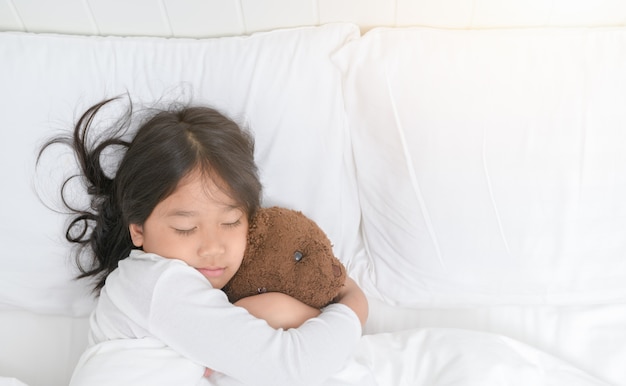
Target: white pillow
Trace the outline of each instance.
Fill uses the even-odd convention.
[[[348,45],[334,57],[344,76],[346,109],[351,130],[363,218],[362,229],[372,269],[369,291],[389,302],[409,306],[436,306],[514,304],[587,304],[626,299],[626,29],[439,30],[422,28],[376,29]]]
[[[353,24],[334,24],[323,26],[274,31],[250,36],[199,40],[185,39],[97,37],[0,33],[0,103],[3,112],[0,116],[3,189],[0,201],[2,220],[0,227],[0,307],[18,307],[43,312],[83,315],[91,309],[92,303],[86,283],[70,281],[75,272],[69,256],[70,249],[63,237],[66,218],[44,207],[35,194],[35,186],[47,203],[55,203],[65,170],[75,163],[68,153],[47,153],[36,175],[34,161],[39,147],[44,140],[62,130],[71,130],[76,119],[86,108],[103,99],[128,92],[135,102],[150,104],[157,100],[189,100],[214,106],[252,130],[256,137],[256,154],[265,190],[264,205],[281,205],[300,210],[318,222],[335,244],[335,252],[348,265],[359,246],[359,207],[349,149],[348,132],[344,115],[340,73],[330,60],[329,56],[346,42],[359,36],[359,29]]]

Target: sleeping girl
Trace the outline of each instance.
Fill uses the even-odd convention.
[[[281,293],[268,293],[255,296],[237,305],[231,304],[221,289],[236,272],[242,261],[249,221],[260,205],[261,187],[254,161],[252,137],[234,122],[214,109],[198,106],[187,106],[153,111],[131,132],[131,123],[138,114],[131,109],[103,137],[94,134],[94,122],[115,100],[105,100],[88,109],[77,123],[71,136],[52,138],[41,150],[55,144],[69,145],[74,151],[91,204],[87,210],[69,208],[74,213],[66,233],[67,239],[80,247],[76,259],[82,278],[93,279],[98,303],[90,318],[89,346],[80,359],[72,376],[71,385],[205,385],[209,384],[278,385],[322,384],[345,365],[358,342],[369,310],[364,294],[352,279],[348,279],[336,302],[319,311]],[[112,177],[104,169],[100,161],[104,152],[121,148],[124,152]]]

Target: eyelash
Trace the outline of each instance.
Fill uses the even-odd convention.
[[[228,223],[222,224],[225,226],[229,228],[233,228],[239,226],[241,224],[241,220],[239,219],[234,222],[230,223]]]
[[[196,229],[197,228],[194,228],[190,229],[175,229],[175,232],[183,236],[188,236],[192,234]],[[240,225],[241,224],[241,220],[239,219],[234,222],[230,223],[224,223],[223,225],[228,228],[234,228]]]
[[[191,229],[186,230],[180,229],[175,229],[176,233],[177,233],[183,236],[187,236],[191,234],[195,231],[195,228],[193,228]]]

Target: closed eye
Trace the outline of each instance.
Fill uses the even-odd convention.
[[[172,228],[176,231],[175,232],[181,235],[186,236],[190,235],[196,230],[195,226],[194,228],[188,229],[182,229]]]
[[[237,219],[236,221],[228,223],[226,223],[223,224],[225,227],[232,228],[236,227],[242,224],[241,219]]]

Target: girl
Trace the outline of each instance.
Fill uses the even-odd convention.
[[[66,232],[66,239],[88,249],[89,263],[77,258],[82,278],[94,278],[99,301],[90,319],[89,347],[82,356],[73,374],[71,385],[188,385],[213,384],[284,385],[319,384],[341,368],[358,342],[368,312],[365,297],[353,280],[348,279],[336,302],[322,310],[315,310],[284,294],[268,293],[247,298],[234,305],[229,303],[221,289],[236,272],[243,258],[249,221],[259,206],[261,187],[253,157],[253,139],[232,121],[213,109],[202,107],[186,107],[156,112],[140,126],[131,141],[124,139],[133,113],[131,109],[110,136],[91,139],[96,114],[113,100],[106,100],[90,108],[78,121],[72,137],[54,138],[41,149],[56,143],[65,143],[74,149],[91,202],[90,210],[77,210],[66,204],[75,214]],[[114,176],[107,175],[101,164],[102,153],[120,147],[125,150]]]

